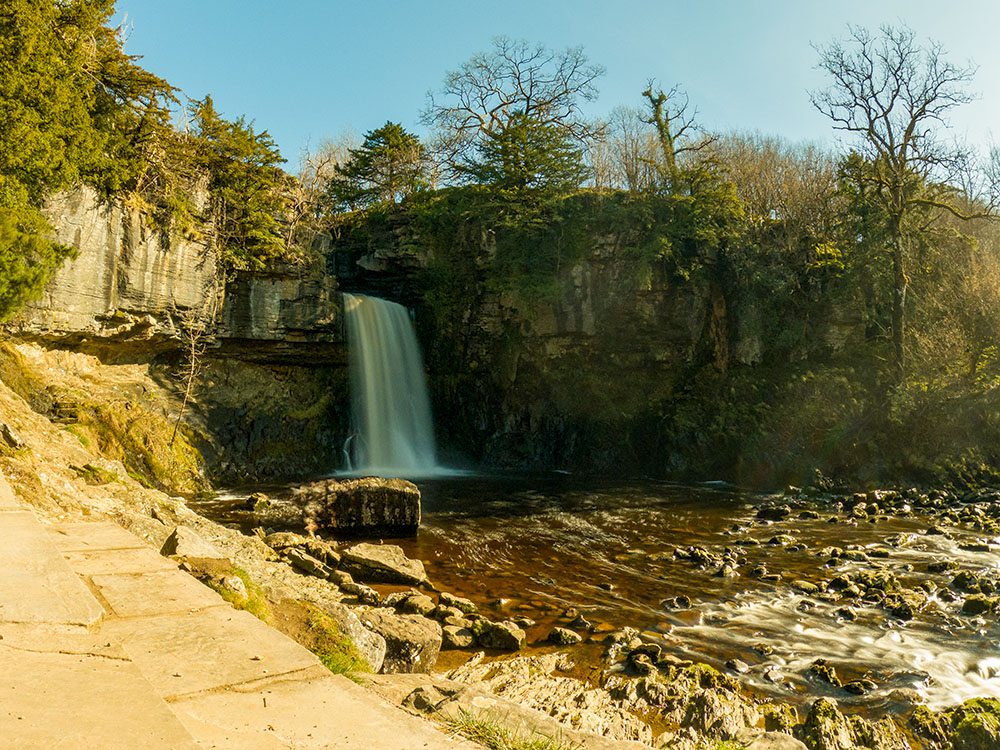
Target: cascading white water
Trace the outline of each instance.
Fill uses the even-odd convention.
[[[343,297],[348,340],[353,433],[345,449],[351,460],[350,472],[357,474],[409,477],[439,473],[433,431],[433,424],[421,354],[408,312],[402,305],[377,298],[344,293]]]

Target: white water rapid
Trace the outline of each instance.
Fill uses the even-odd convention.
[[[377,298],[344,293],[343,297],[348,340],[353,433],[345,445],[349,473],[398,477],[428,476],[443,473],[437,462],[431,412],[421,354],[407,310],[402,305]]]

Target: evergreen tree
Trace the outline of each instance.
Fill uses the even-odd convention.
[[[359,148],[351,149],[345,163],[336,167],[334,177],[327,187],[327,199],[335,210],[354,210],[389,202],[397,202],[409,194],[426,186],[426,152],[417,137],[407,132],[400,124],[387,121],[384,125],[365,134],[363,143]]]
[[[459,167],[460,172],[469,175],[474,181],[513,191],[541,188],[550,188],[558,191],[578,187],[586,175],[583,153],[576,140],[561,127],[522,114],[496,132],[487,133],[477,146],[472,157]]]
[[[225,265],[235,268],[259,268],[268,260],[281,255],[285,249],[285,239],[278,220],[285,203],[283,189],[287,180],[278,165],[284,162],[271,136],[265,130],[259,133],[242,117],[235,121],[228,121],[219,115],[210,96],[193,102],[190,106],[196,137],[196,164],[210,174],[209,190],[212,200],[212,213],[215,229],[215,240]]]
[[[168,129],[168,107],[173,99],[173,88],[135,64],[135,58],[124,54],[120,31],[107,25],[114,11],[114,0],[6,0],[0,7],[0,320],[8,317],[20,304],[41,291],[47,278],[70,252],[44,238],[50,229],[38,210],[48,193],[85,181],[99,188],[105,196],[117,190],[137,188],[154,138]]]

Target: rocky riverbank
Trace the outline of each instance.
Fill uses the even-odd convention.
[[[734,641],[730,665],[683,650],[698,636],[724,642],[735,629],[716,619],[720,607],[677,593],[662,605],[665,619],[677,622],[668,632],[606,627],[600,622],[568,611],[540,632],[531,611],[505,618],[483,612],[489,602],[434,590],[434,577],[387,545],[342,543],[283,532],[249,533],[202,518],[182,499],[143,484],[124,462],[108,458],[103,435],[31,408],[28,398],[0,385],[0,466],[21,501],[50,519],[111,518],[159,550],[174,536],[166,552],[185,555],[185,527],[215,549],[187,552],[189,568],[237,605],[253,611],[316,649],[331,666],[351,672],[366,663],[379,672],[360,677],[383,694],[414,709],[455,717],[461,709],[491,706],[496,717],[595,747],[660,746],[695,748],[725,741],[756,747],[865,748],[996,748],[997,703],[972,694],[925,703],[926,689],[896,684],[905,676],[866,674],[841,653],[828,652],[801,664],[788,657],[782,637]],[[789,609],[845,629],[870,621],[890,638],[932,637],[956,640],[996,624],[996,554],[1000,501],[997,493],[885,492],[851,495],[792,491],[747,510],[743,522],[703,544],[627,552],[642,565],[659,565],[656,555],[698,573],[698,581],[735,580],[773,588]],[[83,393],[93,401],[117,402],[132,421],[120,424],[123,439],[133,421],[167,420],[170,402],[158,403],[156,385],[139,365],[117,365],[113,376],[84,356],[23,349],[42,392]],[[803,536],[818,528],[863,542],[816,547]],[[388,556],[399,577],[389,584],[379,572]],[[761,610],[728,608],[761,624]],[[902,536],[888,530],[902,520],[914,527]]]

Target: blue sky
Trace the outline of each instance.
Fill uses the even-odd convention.
[[[419,118],[428,90],[438,88],[447,72],[490,44],[491,37],[502,34],[559,49],[581,45],[590,59],[608,70],[599,82],[600,98],[588,106],[589,115],[605,115],[618,104],[641,105],[640,94],[649,79],[686,89],[703,125],[712,130],[755,130],[792,139],[834,142],[829,123],[810,106],[808,92],[825,84],[813,46],[844,36],[848,22],[874,28],[881,24],[907,23],[921,38],[942,41],[952,63],[975,62],[980,68],[972,87],[982,98],[958,110],[953,117],[956,134],[976,144],[1000,138],[1000,4],[992,0],[965,0],[948,7],[939,1],[691,0],[493,0],[366,0],[118,0],[118,20],[127,19],[131,29],[125,50],[143,57],[142,64],[195,98],[211,93],[219,110],[230,119],[244,114],[274,137],[294,171],[301,148],[351,127],[360,133],[392,120],[423,136]]]

